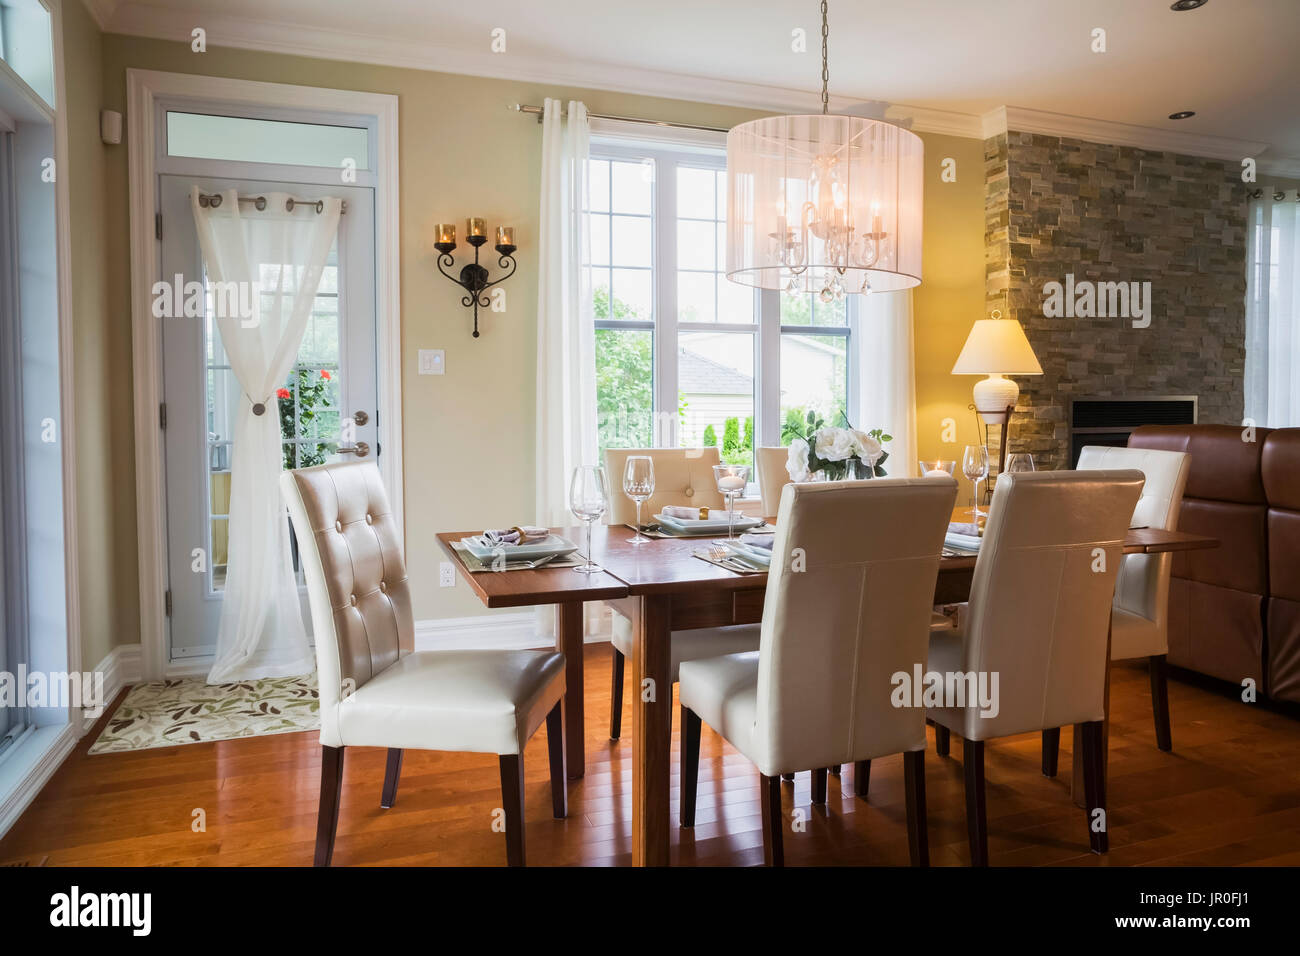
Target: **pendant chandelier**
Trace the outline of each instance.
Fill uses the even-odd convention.
[[[735,283],[794,294],[816,292],[825,303],[841,300],[845,294],[904,289],[920,284],[924,145],[917,135],[887,122],[828,113],[827,2],[822,0],[822,114],[767,117],[736,126],[727,135],[727,276]]]

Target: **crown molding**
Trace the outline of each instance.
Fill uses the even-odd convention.
[[[780,113],[813,112],[818,105],[816,92],[629,67],[625,65],[474,51],[430,43],[219,15],[196,16],[185,12],[148,7],[126,0],[87,0],[116,6],[105,28],[108,32],[189,43],[192,28],[203,26],[209,46],[225,46],[267,52],[559,86],[587,88]],[[981,136],[980,116],[901,104],[881,104],[886,118],[916,131],[977,138]],[[830,105],[833,112],[849,112],[862,103],[860,98],[832,96]]]
[[[123,0],[82,0],[83,4],[102,32],[107,32],[115,14]]]
[[[1108,145],[1123,146],[1209,158],[1237,161],[1247,157],[1257,157],[1269,148],[1267,143],[1213,136],[1178,130],[1162,129],[1088,118],[1012,106],[1001,106],[981,116],[983,135],[986,139],[1010,130],[1071,138]]]

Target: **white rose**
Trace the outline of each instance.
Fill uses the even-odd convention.
[[[789,447],[786,469],[792,482],[804,482],[810,479],[808,468],[808,443],[802,439],[795,439]]]
[[[878,459],[882,452],[881,443],[867,433],[855,429],[852,433],[856,444],[857,456],[865,460],[873,462]]]
[[[855,440],[852,432],[846,429],[834,428],[826,428],[817,432],[815,438],[815,449],[818,457],[830,461],[844,461],[855,456]]]

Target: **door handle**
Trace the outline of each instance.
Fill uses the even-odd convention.
[[[363,441],[358,441],[350,446],[346,446],[340,445],[336,447],[337,454],[352,454],[360,458],[366,457],[370,451],[370,447],[368,443]]]

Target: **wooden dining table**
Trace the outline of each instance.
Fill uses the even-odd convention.
[[[741,574],[697,558],[693,552],[707,546],[711,538],[656,538],[640,545],[631,545],[632,528],[597,524],[593,532],[593,555],[604,572],[587,575],[568,568],[470,572],[452,544],[479,531],[440,532],[438,541],[482,602],[490,609],[553,604],[556,609],[556,648],[566,655],[565,746],[566,773],[571,780],[584,772],[583,603],[601,600],[633,623],[632,649],[627,661],[631,668],[632,748],[632,863],[637,866],[669,865],[670,838],[670,773],[673,696],[670,668],[671,631],[760,622],[767,580],[766,573]],[[1123,553],[1153,553],[1215,547],[1215,538],[1143,528],[1128,531]],[[934,602],[937,606],[968,600],[976,559],[974,554],[941,557]],[[573,541],[584,541],[585,530],[557,527],[552,531]],[[954,521],[970,521],[968,509],[956,509]],[[1081,780],[1080,748],[1075,746],[1076,781]],[[1075,802],[1082,806],[1082,785],[1075,785]]]

